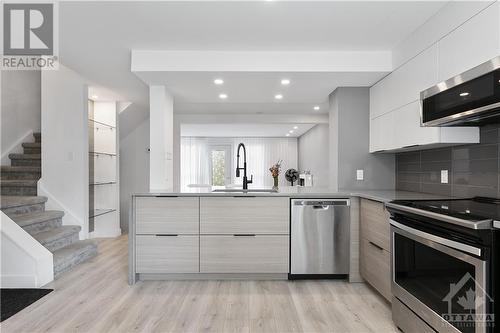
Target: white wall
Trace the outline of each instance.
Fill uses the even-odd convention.
[[[1,128],[1,165],[10,165],[10,161],[8,158],[8,153],[18,153],[22,152],[21,142],[34,141],[31,133],[40,131],[41,121],[41,71],[26,71],[1,71],[1,95],[0,120]]]
[[[147,119],[133,130],[125,137],[120,140],[120,224],[123,232],[128,232],[128,224],[130,215],[131,197],[132,193],[145,192],[149,192],[149,154],[147,150],[149,146],[149,119]]]
[[[150,190],[167,190],[173,188],[173,146],[174,136],[173,129],[174,125],[173,114],[173,98],[169,93],[164,86],[150,86],[150,179]]]
[[[59,70],[42,72],[42,96],[41,100],[42,118],[41,122],[42,140],[42,178],[38,185],[38,194],[48,196],[47,209],[56,209],[65,211],[63,224],[79,225],[83,228],[79,237],[83,239],[88,238],[89,183],[88,138],[88,88],[86,82],[79,74],[61,64]]]
[[[16,223],[1,211],[0,214],[0,238],[1,252],[0,261],[0,288],[39,288],[53,280],[53,254],[43,246]]]
[[[305,171],[309,170],[313,176],[313,186],[329,186],[329,125],[325,124],[318,124],[298,138],[298,167],[300,171]]]

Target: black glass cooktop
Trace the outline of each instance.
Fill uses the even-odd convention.
[[[469,199],[439,200],[415,200],[397,200],[392,202],[395,204],[432,212],[456,218],[469,221],[495,220],[500,221],[500,199],[480,197]]]

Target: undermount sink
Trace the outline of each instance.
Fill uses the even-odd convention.
[[[263,193],[276,193],[279,191],[276,189],[271,188],[265,189],[251,189],[233,188],[229,188],[225,189],[215,189],[211,191],[213,192],[217,192],[236,193],[248,193],[252,192]]]

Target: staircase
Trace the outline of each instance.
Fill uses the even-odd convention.
[[[80,241],[78,235],[82,227],[78,226],[61,225],[64,212],[58,211],[45,210],[46,197],[37,196],[37,183],[41,176],[41,133],[34,133],[35,142],[22,143],[24,154],[10,154],[11,166],[1,166],[0,179],[1,194],[0,199],[0,209],[46,248],[53,253],[54,273],[55,278],[97,254],[97,246],[94,240],[84,240]]]

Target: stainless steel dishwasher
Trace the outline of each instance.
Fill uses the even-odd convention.
[[[349,245],[350,223],[350,199],[293,199],[291,217],[291,276],[296,275],[346,275],[349,271]]]

